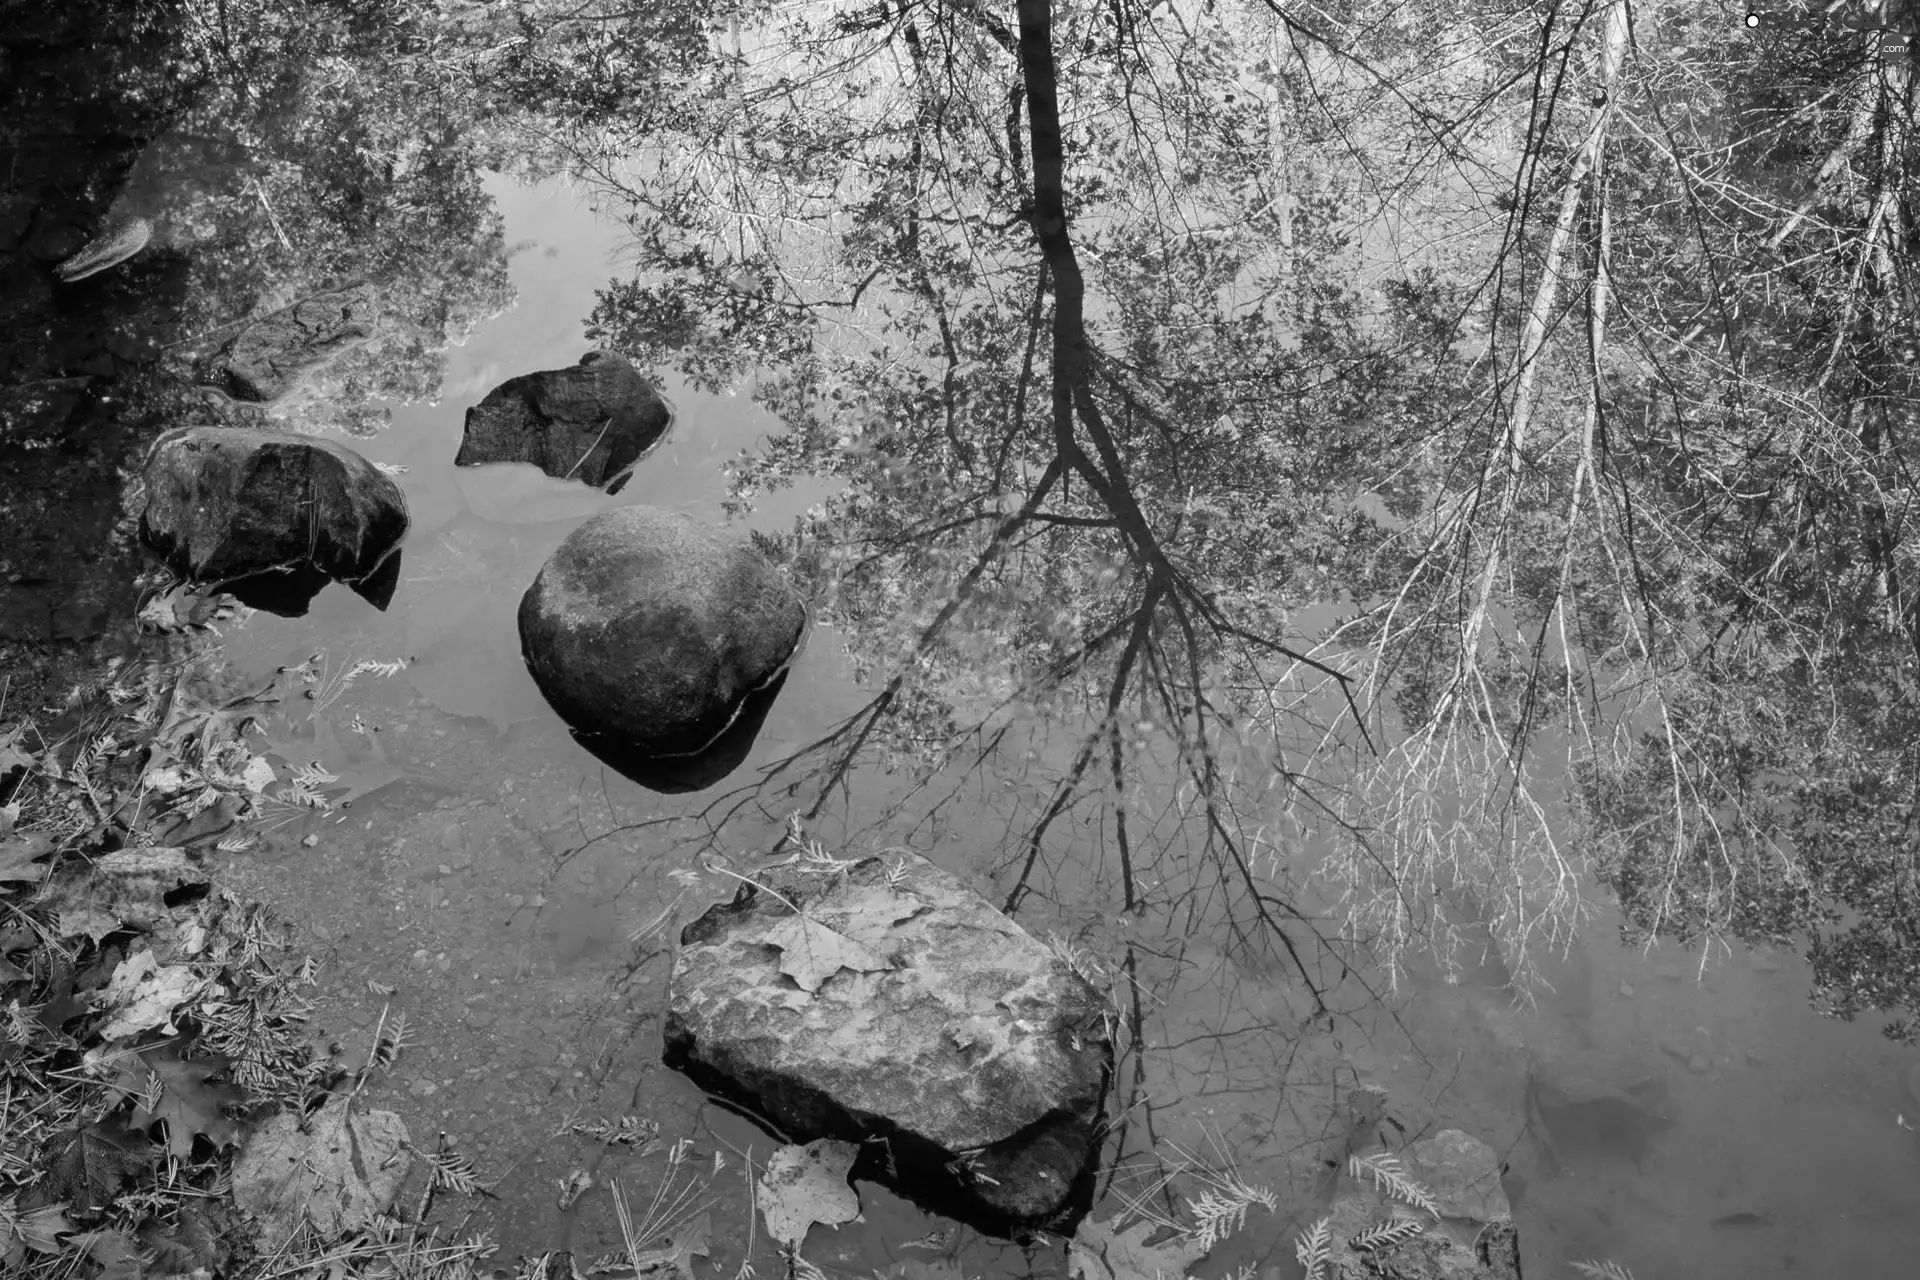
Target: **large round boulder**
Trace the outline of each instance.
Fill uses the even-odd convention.
[[[631,755],[657,757],[698,756],[724,737],[753,699],[782,677],[808,625],[806,607],[794,589],[746,537],[722,532],[682,513],[633,505],[586,520],[558,546],[522,599],[517,619],[524,658],[540,691],[585,745],[616,743]]]
[[[140,539],[176,575],[191,582],[220,586],[254,606],[297,617],[327,579],[343,582],[381,609],[387,607],[397,580],[400,544],[409,526],[405,498],[398,486],[368,461],[339,442],[309,436],[245,428],[187,427],[165,432],[150,449],[144,468],[145,505],[140,522]]]
[[[663,400],[623,355],[593,349],[572,368],[539,371],[507,380],[467,411],[462,442],[454,463],[461,467],[504,462],[533,463],[555,479],[572,479],[614,495],[625,485],[637,461],[659,444],[666,434],[673,416]]]

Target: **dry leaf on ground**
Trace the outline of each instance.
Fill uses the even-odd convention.
[[[30,832],[10,836],[0,839],[0,883],[14,882],[37,883],[46,875],[49,866],[34,861],[54,851],[58,843],[52,834],[45,832]]]
[[[118,1059],[118,1075],[113,1085],[120,1093],[145,1100],[148,1071],[158,1076],[162,1086],[153,1110],[137,1107],[132,1120],[143,1130],[158,1118],[166,1122],[168,1149],[182,1161],[190,1157],[194,1135],[204,1135],[217,1147],[240,1139],[241,1126],[226,1116],[224,1106],[244,1104],[247,1095],[233,1085],[212,1079],[231,1065],[224,1056],[184,1059],[158,1049],[153,1049]]]
[[[186,965],[160,965],[150,949],[144,949],[119,963],[107,987],[93,995],[95,1009],[115,1011],[100,1032],[103,1039],[112,1040],[130,1037],[154,1028],[162,1028],[167,1034],[175,1034],[174,1012],[199,994],[207,982]]]
[[[782,1146],[771,1155],[755,1191],[755,1199],[771,1236],[784,1245],[797,1248],[815,1222],[834,1226],[853,1220],[860,1212],[858,1196],[846,1180],[859,1152],[858,1145],[833,1139],[819,1139],[807,1144]]]
[[[763,933],[764,940],[781,949],[780,971],[793,979],[806,991],[815,992],[825,981],[843,968],[859,972],[875,972],[892,968],[891,963],[867,946],[804,915],[796,915],[782,919]]]
[[[308,1119],[311,1132],[302,1132],[298,1113],[283,1112],[265,1121],[246,1144],[234,1167],[234,1195],[240,1208],[259,1219],[265,1246],[276,1249],[307,1219],[323,1237],[366,1225],[391,1203],[412,1164],[405,1126],[393,1112],[350,1112],[347,1098],[335,1095]]]
[[[1207,1254],[1188,1233],[1178,1234],[1161,1243],[1149,1245],[1146,1241],[1160,1225],[1144,1219],[1121,1231],[1111,1230],[1111,1221],[1101,1224],[1090,1217],[1083,1219],[1069,1244],[1069,1273],[1072,1280],[1177,1280],[1187,1274],[1189,1268]]]
[[[54,1136],[47,1143],[44,1157],[53,1192],[74,1203],[77,1211],[87,1215],[107,1208],[119,1196],[125,1183],[152,1167],[159,1155],[145,1134],[129,1128],[122,1116],[114,1115]]]
[[[22,1260],[27,1250],[50,1254],[60,1252],[58,1236],[77,1230],[65,1217],[66,1202],[29,1210],[18,1210],[14,1196],[0,1197],[0,1266],[10,1270]]]

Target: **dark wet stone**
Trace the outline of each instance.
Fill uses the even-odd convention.
[[[747,706],[755,692],[771,693],[801,644],[807,624],[807,607],[781,574],[746,538],[722,532],[683,514],[631,506],[595,516],[570,534],[547,561],[520,603],[518,625],[525,661],[541,693],[589,748],[639,764],[668,757],[695,758],[737,745],[727,733],[748,715],[766,708]]]
[[[770,1122],[796,1143],[826,1137],[867,1144],[856,1176],[873,1178],[927,1208],[999,1235],[1017,1235],[1044,1222],[1068,1231],[1090,1203],[1112,1061],[1099,995],[1047,949],[957,879],[923,858],[907,854],[896,883],[887,883],[893,859],[871,858],[832,876],[788,862],[760,874],[768,893],[744,885],[731,903],[717,904],[683,930],[670,984],[665,1061],[711,1093]],[[862,966],[808,971],[816,936]]]
[[[615,495],[624,486],[636,462],[665,438],[672,415],[662,399],[623,355],[596,350],[587,353],[574,368],[540,371],[508,380],[467,411],[463,440],[455,460],[460,467],[502,462],[529,462],[556,479],[572,478]]]
[[[398,576],[398,548],[409,524],[400,488],[368,462],[338,442],[299,435],[237,428],[189,427],[166,433],[150,449],[144,473],[147,502],[140,521],[141,540],[177,575],[193,582],[218,586],[255,607],[296,617],[327,580],[341,581],[381,609],[390,601]]]
[[[359,281],[339,289],[318,293],[247,324],[223,345],[196,365],[195,380],[245,402],[268,403],[285,395],[302,376],[371,337],[378,298],[374,285]]]
[[[1530,1062],[1527,1089],[1529,1115],[1549,1166],[1556,1168],[1567,1159],[1600,1158],[1623,1159],[1642,1166],[1659,1135],[1673,1124],[1667,1110],[1668,1086],[1664,1075],[1639,1063],[1591,1050],[1556,1054],[1535,1053]]]

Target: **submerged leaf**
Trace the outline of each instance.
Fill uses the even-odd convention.
[[[1177,1280],[1208,1252],[1190,1234],[1180,1233],[1158,1244],[1147,1244],[1147,1239],[1159,1226],[1146,1218],[1121,1231],[1112,1230],[1111,1221],[1101,1224],[1090,1217],[1083,1219],[1069,1244],[1069,1269],[1072,1280]]]
[[[307,1119],[305,1132],[299,1112],[284,1112],[267,1120],[251,1137],[234,1165],[234,1196],[240,1208],[260,1219],[265,1246],[277,1249],[307,1220],[324,1239],[341,1231],[365,1226],[392,1203],[411,1166],[405,1126],[393,1112],[352,1112],[347,1098],[335,1094]]]
[[[803,1145],[782,1146],[769,1157],[763,1175],[755,1189],[755,1200],[766,1222],[769,1235],[784,1245],[797,1248],[815,1222],[833,1226],[851,1221],[860,1213],[858,1196],[846,1180],[860,1151],[856,1144],[824,1138]]]

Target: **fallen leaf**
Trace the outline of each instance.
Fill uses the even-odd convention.
[[[100,1270],[94,1280],[136,1280],[144,1274],[139,1247],[132,1235],[124,1231],[110,1230],[97,1230],[74,1235],[68,1242],[69,1246],[80,1250],[99,1266]]]
[[[939,1257],[927,1260],[908,1258],[895,1263],[880,1274],[887,1280],[966,1280],[964,1273],[957,1262],[951,1258]]]
[[[123,1039],[157,1027],[172,1035],[177,1030],[172,1020],[177,1009],[194,998],[206,985],[206,980],[185,965],[159,965],[151,949],[144,949],[120,962],[106,988],[94,994],[95,1009],[116,1011],[99,1032],[106,1040]]]
[[[122,1095],[145,1099],[148,1071],[159,1077],[162,1087],[154,1109],[136,1108],[132,1119],[144,1132],[156,1119],[165,1121],[168,1149],[183,1161],[190,1157],[194,1135],[203,1135],[217,1148],[241,1139],[241,1125],[226,1115],[225,1106],[244,1104],[246,1095],[234,1085],[214,1079],[231,1065],[225,1057],[181,1058],[156,1048],[119,1058],[117,1079],[112,1084]]]
[[[178,1208],[176,1227],[169,1231],[160,1218],[148,1218],[141,1226],[138,1233],[139,1245],[151,1255],[153,1272],[156,1276],[209,1275],[225,1261],[225,1253],[217,1236],[199,1212],[189,1203]]]
[[[1206,1255],[1207,1250],[1198,1246],[1191,1234],[1181,1233],[1152,1246],[1145,1242],[1161,1225],[1145,1219],[1119,1232],[1111,1229],[1112,1220],[1102,1224],[1089,1217],[1080,1223],[1068,1247],[1070,1280],[1175,1280],[1186,1275],[1189,1267]]]
[[[883,971],[893,967],[884,957],[857,941],[802,914],[785,917],[764,932],[765,941],[781,949],[780,971],[795,980],[804,991],[813,992],[841,969],[870,972]]]
[[[11,1265],[27,1249],[49,1254],[57,1253],[62,1249],[57,1237],[77,1230],[65,1217],[66,1202],[23,1211],[17,1209],[15,1196],[0,1197],[0,1261]]]
[[[642,1250],[630,1258],[630,1266],[636,1277],[671,1275],[683,1280],[697,1280],[690,1260],[696,1255],[709,1254],[708,1240],[712,1229],[711,1212],[703,1212],[673,1231],[654,1237],[654,1247]]]
[[[48,866],[35,860],[55,851],[59,843],[52,834],[45,832],[27,832],[0,839],[0,883],[15,882],[37,883],[47,875]]]
[[[123,925],[148,930],[171,914],[163,898],[182,885],[206,884],[209,874],[194,862],[183,847],[165,846],[116,851],[93,859],[91,865],[57,877],[46,891],[45,900],[56,915],[63,938],[85,933],[96,941]]]
[[[273,1250],[287,1241],[305,1220],[325,1239],[339,1232],[364,1226],[391,1204],[412,1164],[405,1126],[394,1113],[350,1111],[348,1099],[335,1094],[307,1119],[308,1131],[303,1131],[299,1112],[283,1112],[268,1119],[249,1139],[234,1165],[234,1196],[240,1208],[260,1220],[264,1246]]]
[[[129,1128],[123,1116],[111,1115],[106,1118],[53,1136],[46,1147],[46,1168],[55,1193],[69,1199],[82,1214],[92,1214],[110,1206],[128,1180],[151,1168],[157,1159],[157,1150],[144,1133]]]
[[[858,1196],[846,1180],[859,1152],[858,1145],[825,1137],[803,1145],[784,1145],[771,1155],[755,1191],[756,1203],[764,1218],[770,1236],[788,1247],[798,1247],[813,1224],[837,1225],[852,1221],[860,1212]]]

